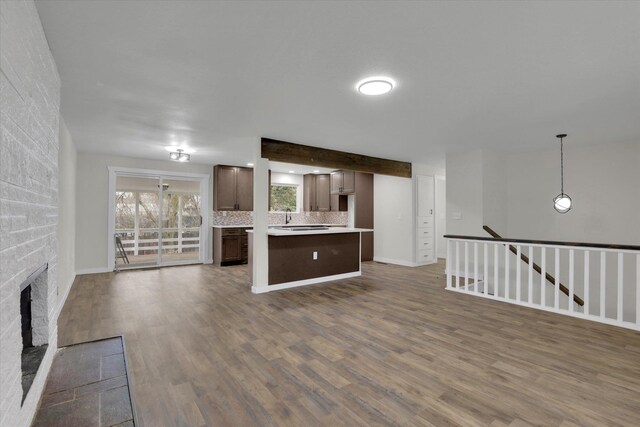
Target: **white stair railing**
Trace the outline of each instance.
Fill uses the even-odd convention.
[[[447,289],[453,291],[510,303],[632,329],[640,330],[640,246],[535,241],[515,239],[502,239],[448,235],[447,240]]]

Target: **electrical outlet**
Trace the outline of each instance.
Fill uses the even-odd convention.
[[[223,217],[226,217],[227,216],[227,212],[225,211],[222,212]]]
[[[318,253],[319,252],[315,251],[313,253],[313,260],[317,260],[318,258]]]

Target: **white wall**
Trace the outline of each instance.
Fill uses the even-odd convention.
[[[374,260],[378,261],[403,265],[414,265],[414,198],[413,183],[411,179],[374,174]]]
[[[17,427],[30,425],[45,383],[57,345],[57,331],[56,320],[58,300],[56,295],[59,263],[57,237],[58,207],[58,141],[60,93],[60,79],[33,1],[0,1],[0,107],[2,114],[0,125],[0,426]],[[33,286],[33,342],[37,345],[48,343],[49,347],[24,402],[22,401],[20,284],[46,263],[49,268]]]
[[[304,179],[303,175],[297,174],[282,173],[276,172],[272,172],[271,177],[271,184],[278,184],[297,185],[297,190],[296,199],[298,210],[295,212],[301,212],[303,204],[303,187]]]
[[[481,150],[461,153],[446,156],[447,199],[446,206],[447,218],[446,222],[447,234],[460,235],[482,235],[483,215],[483,154]]]
[[[58,197],[58,227],[57,231],[58,241],[58,313],[61,309],[75,278],[76,209],[76,179],[77,153],[75,145],[61,116],[60,123],[58,161],[59,168],[58,183],[59,192]]]
[[[507,195],[508,233],[509,237],[630,244],[640,244],[640,142],[617,144],[604,143],[598,146],[582,147],[572,145],[568,138],[565,142],[565,190],[573,199],[573,209],[565,214],[558,214],[553,208],[553,198],[560,192],[559,147],[520,154],[512,154],[507,157],[508,189]]]
[[[108,167],[112,166],[178,172],[206,174],[212,175],[213,166],[209,165],[140,159],[99,154],[78,153],[76,181],[77,185],[76,230],[76,270],[78,274],[111,270],[107,260],[108,254],[108,204],[112,199],[108,194]],[[203,209],[204,216],[212,210],[212,198],[210,197],[209,206]],[[212,230],[208,229],[210,243],[212,239]],[[212,252],[207,246],[207,260]],[[210,178],[210,190],[214,187]]]
[[[506,168],[506,155],[501,152],[493,152],[483,151],[482,156],[482,186],[483,190],[482,199],[483,225],[487,225],[499,234],[505,236],[508,234],[507,225],[507,183],[511,181]],[[482,229],[478,235],[487,235]]]

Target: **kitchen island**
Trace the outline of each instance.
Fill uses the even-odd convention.
[[[308,227],[273,227],[268,229],[268,286],[261,288],[260,293],[352,277],[361,276],[360,262],[361,240],[361,233],[373,231],[368,229],[341,227],[325,227],[312,226]],[[249,272],[252,265],[252,231],[249,231]]]

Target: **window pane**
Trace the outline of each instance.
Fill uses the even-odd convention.
[[[116,191],[115,225],[115,229],[118,230],[133,229],[135,225],[135,200],[136,194],[133,192]]]
[[[183,199],[182,208],[183,209],[182,216],[183,227],[200,227],[200,196],[193,194],[182,194]]]
[[[297,186],[277,185],[271,185],[271,211],[286,211],[286,209],[290,209],[292,211],[297,211],[296,199],[297,191]]]
[[[157,192],[142,192],[138,194],[140,198],[139,219],[139,226],[141,229],[148,228],[158,228],[159,224],[158,222],[159,212],[159,200]]]

